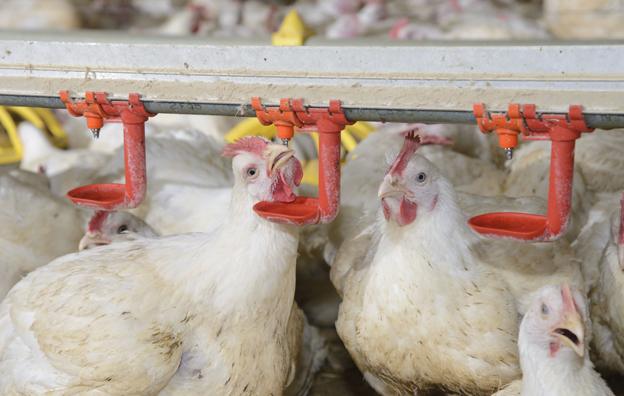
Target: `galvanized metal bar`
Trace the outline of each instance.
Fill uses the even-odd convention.
[[[86,90],[105,91],[115,98],[126,98],[129,92],[140,92],[149,111],[160,112],[253,116],[248,104],[252,96],[260,96],[264,103],[278,104],[281,97],[302,97],[310,106],[323,106],[331,99],[341,99],[347,117],[353,120],[473,123],[472,104],[483,101],[493,111],[505,110],[510,102],[535,104],[541,112],[565,113],[570,104],[583,104],[591,126],[603,128],[624,127],[624,43],[435,43],[423,44],[388,42],[328,42],[312,40],[304,47],[276,47],[260,42],[253,43],[234,40],[216,40],[75,32],[65,34],[0,32],[0,104],[63,107],[57,97],[59,89],[68,89],[80,97]]]
[[[463,124],[470,124],[476,122],[472,111],[457,111],[414,109],[350,108],[343,108],[345,114],[349,120],[392,122],[450,123]],[[255,113],[249,104],[226,104],[154,101],[144,101],[144,105],[148,111],[155,113],[171,113],[195,115],[209,114],[214,115],[242,117],[255,117]],[[60,109],[65,107],[58,97],[27,96],[11,95],[0,95],[0,105],[39,107]],[[620,128],[624,127],[624,114],[596,114],[586,113],[585,118],[588,125],[593,128],[608,129]]]

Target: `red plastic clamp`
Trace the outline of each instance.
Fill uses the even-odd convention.
[[[137,93],[130,94],[128,101],[109,101],[105,92],[86,92],[84,101],[71,101],[68,91],[61,91],[59,96],[72,116],[86,116],[88,126],[99,129],[103,124],[103,120],[120,119],[124,125],[124,150],[125,172],[125,184],[97,184],[78,187],[68,192],[68,198],[78,205],[100,210],[111,210],[136,207],[142,202],[146,189],[145,129],[145,122],[154,115],[146,110]]]
[[[303,103],[303,99],[281,99],[279,109],[262,106],[259,98],[252,98],[252,105],[260,121],[266,125],[273,123],[280,129],[280,124],[290,127],[289,131],[294,131],[294,126],[301,128],[307,128],[315,126],[319,134],[319,198],[299,197],[292,203],[261,202],[255,205],[254,209],[259,215],[272,221],[299,225],[329,222],[334,219],[338,212],[340,187],[340,133],[346,125],[354,123],[344,117],[340,101],[336,100],[331,100],[327,108],[307,108]]]

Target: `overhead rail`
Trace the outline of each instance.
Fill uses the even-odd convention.
[[[520,135],[527,140],[551,140],[551,155],[548,208],[544,215],[510,212],[485,213],[474,217],[468,222],[478,233],[530,241],[553,241],[565,233],[571,206],[575,140],[583,133],[624,126],[624,43],[435,43],[411,45],[367,42],[363,45],[309,40],[304,46],[285,47],[238,41],[206,41],[195,38],[172,38],[79,32],[67,34],[0,33],[0,105],[66,108],[73,116],[83,116],[96,136],[105,119],[121,119],[124,125],[126,184],[98,184],[80,187],[67,193],[75,204],[106,210],[138,206],[145,194],[145,165],[144,122],[157,113],[207,114],[257,117],[263,125],[274,124],[283,143],[288,144],[296,129],[316,129],[320,136],[318,197],[300,197],[288,204],[261,202],[253,207],[259,215],[273,221],[302,225],[329,222],[337,215],[340,186],[340,132],[347,125],[357,120],[381,121],[477,123],[483,132],[495,132],[509,159]]]
[[[532,103],[544,114],[566,114],[571,104],[583,105],[587,126],[606,129],[624,126],[624,42],[584,43],[543,42],[539,43],[430,43],[370,41],[335,42],[312,38],[303,46],[291,47],[272,46],[267,43],[217,39],[138,36],[121,33],[77,32],[67,33],[17,32],[0,32],[0,104],[57,108],[65,107],[59,96],[60,90],[68,90],[79,99],[86,91],[106,92],[111,100],[126,100],[129,93],[139,92],[146,110],[152,113],[208,114],[238,116],[256,116],[249,99],[259,96],[266,105],[278,106],[282,98],[303,98],[308,106],[323,108],[330,99],[340,99],[345,117],[351,120],[442,123],[474,123],[473,104],[484,103],[493,111],[504,111],[510,103]]]

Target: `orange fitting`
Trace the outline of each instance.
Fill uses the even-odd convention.
[[[261,102],[260,97],[253,97],[251,101],[252,108],[253,108],[259,121],[264,125],[269,125],[274,124],[277,130],[277,136],[281,139],[286,139],[290,140],[294,135],[294,127],[302,127],[303,125],[297,117],[290,104],[290,99],[286,98],[281,98],[279,107],[265,107]]]
[[[282,121],[278,121],[274,123],[274,124],[277,130],[277,136],[281,139],[287,139],[289,140],[293,138],[294,134],[294,125],[287,122]]]
[[[95,100],[96,93],[89,91],[85,93],[85,99],[81,101],[72,101],[69,93],[67,90],[63,90],[58,93],[63,104],[64,103],[67,110],[72,116],[77,117],[84,116],[87,121],[87,127],[90,129],[100,129],[103,125],[103,120],[106,116],[102,108]]]
[[[518,132],[505,128],[499,128],[495,130],[498,137],[498,142],[500,147],[504,149],[515,148],[518,143]]]
[[[519,104],[510,104],[507,113],[488,113],[483,103],[478,103],[473,105],[473,112],[480,130],[485,133],[495,131],[498,136],[499,146],[504,149],[512,149],[516,147],[518,143],[518,135],[522,132],[523,122],[522,115]]]
[[[104,122],[102,117],[98,115],[94,114],[90,112],[86,112],[85,111],[84,116],[86,119],[87,127],[90,129],[101,129],[103,125]]]

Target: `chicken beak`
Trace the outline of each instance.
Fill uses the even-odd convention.
[[[103,245],[107,245],[111,243],[111,241],[104,237],[99,233],[93,233],[87,232],[80,241],[79,244],[78,250],[81,251],[97,246]]]
[[[563,309],[563,315],[561,320],[551,334],[560,339],[561,342],[571,348],[579,357],[583,357],[585,353],[584,342],[584,330],[583,321],[574,301],[571,291],[568,285],[562,285]]]
[[[283,145],[272,144],[267,147],[266,156],[268,165],[267,168],[270,176],[276,171],[280,169],[287,163],[289,159],[294,157],[294,151]]]
[[[399,182],[398,178],[391,174],[387,174],[382,182],[378,191],[378,197],[382,199],[391,196],[399,196],[408,195],[409,191]]]

